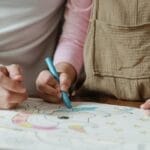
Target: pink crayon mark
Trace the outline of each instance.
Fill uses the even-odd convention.
[[[12,118],[12,122],[17,125],[25,128],[31,128],[41,130],[54,130],[59,129],[55,126],[45,126],[35,125],[29,122],[28,123],[28,118],[29,118],[31,114],[25,113],[20,113],[18,114]]]
[[[27,122],[27,120],[30,115],[31,114],[24,113],[20,113],[18,114],[12,118],[12,122],[16,124],[21,124]]]
[[[54,126],[51,127],[49,126],[45,127],[47,126],[41,126],[33,125],[33,128],[41,130],[54,130],[58,128]]]

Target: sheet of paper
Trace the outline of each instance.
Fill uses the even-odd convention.
[[[36,150],[45,150],[49,149],[56,150],[100,150],[113,150],[111,149],[120,150],[124,150],[128,149],[137,150],[150,150],[150,117],[146,115],[142,110],[135,108],[102,104],[86,102],[74,102],[72,111],[68,109],[62,105],[56,105],[47,103],[40,99],[31,98],[26,101],[18,108],[14,110],[0,110],[0,148],[7,149],[31,149],[36,148]]]

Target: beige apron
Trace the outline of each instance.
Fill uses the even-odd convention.
[[[85,46],[84,52],[84,56],[86,77],[84,87],[90,90],[102,92],[106,94],[115,96],[115,97],[120,99],[135,100],[142,100],[150,98],[150,0],[93,0],[93,11],[91,16],[89,30]]]

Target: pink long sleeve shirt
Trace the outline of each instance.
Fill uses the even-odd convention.
[[[43,0],[25,0],[0,0],[0,64],[6,65],[15,64],[19,64],[23,69],[24,82],[28,92],[30,96],[38,96],[35,84],[37,76],[42,70],[47,69],[47,67],[44,60],[48,55],[52,55],[56,45],[56,41],[58,30],[58,26],[62,18],[65,2],[65,0]],[[90,17],[91,0],[69,0],[66,7],[65,18],[65,22],[62,35],[57,50],[55,57],[55,62],[66,61],[72,64],[78,73],[83,61],[82,55],[83,51],[83,46],[87,30],[89,15]]]
[[[56,64],[62,62],[66,62],[71,64],[75,69],[78,75],[83,64],[83,47],[85,40],[87,32],[87,30],[89,22],[90,14],[91,10],[92,0],[68,0],[66,7],[65,14],[65,21],[62,34],[54,56],[54,63]]]

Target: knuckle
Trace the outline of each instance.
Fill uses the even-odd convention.
[[[18,73],[18,71],[21,72],[22,72],[21,66],[18,64],[12,64],[8,67],[10,68],[17,71]]]
[[[21,67],[17,64],[11,64],[10,67],[15,68],[19,68]]]

